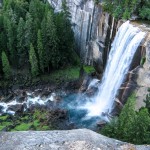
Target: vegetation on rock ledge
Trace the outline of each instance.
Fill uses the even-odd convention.
[[[146,103],[146,107],[141,108],[137,113],[134,108],[135,106],[135,101],[136,99],[135,94],[132,94],[129,98],[122,111],[118,118],[113,119],[111,122],[102,129],[101,133],[112,138],[115,138],[123,141],[130,142],[136,144],[150,144],[150,95],[148,94],[145,101]]]
[[[104,10],[110,13],[111,15],[112,13],[114,17],[119,19],[123,18],[124,19],[129,19],[131,16],[135,15],[143,19],[145,19],[150,20],[150,1],[148,0],[129,0],[131,1],[127,0],[104,0],[103,5]]]

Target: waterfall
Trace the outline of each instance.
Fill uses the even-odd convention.
[[[117,94],[118,90],[123,82],[125,77],[127,74],[134,55],[138,47],[142,40],[145,36],[145,33],[141,31],[140,30],[139,28],[135,27],[128,22],[130,21],[128,21],[123,24],[122,25],[119,29],[111,46],[111,48],[105,71],[103,75],[102,81],[98,87],[98,93],[93,99],[88,101],[85,105],[79,108],[88,110],[88,115],[86,115],[91,117],[95,116],[101,116],[105,113],[109,113],[112,111],[114,102]]]
[[[25,106],[24,111],[33,106],[46,105],[51,109],[62,108],[65,110],[67,109],[69,113],[69,122],[74,123],[79,127],[93,128],[97,125],[95,124],[102,119],[108,121],[108,118],[106,114],[112,112],[114,102],[119,89],[125,78],[128,72],[134,55],[143,38],[145,37],[146,33],[142,32],[139,28],[133,26],[127,21],[120,27],[116,35],[112,45],[104,74],[102,80],[100,81],[97,79],[93,79],[90,83],[87,89],[87,93],[76,93],[65,95],[67,94],[52,93],[46,97],[37,94],[36,89],[34,92],[28,91],[26,93],[27,95],[24,101],[18,101],[18,96],[14,97],[13,99],[8,102],[0,102],[0,115],[4,113],[15,114],[15,110],[13,112],[10,106],[20,105]],[[61,100],[58,105],[58,100],[55,98],[58,96],[62,96],[62,102]],[[37,89],[38,91],[43,89]]]

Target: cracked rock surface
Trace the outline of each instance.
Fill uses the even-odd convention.
[[[0,150],[150,150],[150,145],[142,145],[140,146],[134,145],[109,138],[99,134],[87,129],[78,129],[76,130],[53,131],[32,131],[12,132],[1,132],[0,135]]]

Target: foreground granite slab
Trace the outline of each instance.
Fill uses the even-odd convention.
[[[96,133],[90,130],[86,129],[76,129],[78,130],[52,131],[32,131],[12,132],[0,132],[0,150],[150,150],[150,144],[149,146],[147,145],[137,146],[106,137],[102,135]]]

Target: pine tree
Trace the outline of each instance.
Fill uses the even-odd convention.
[[[133,134],[129,136],[131,136],[131,142],[137,144],[149,144],[150,140],[150,115],[147,108],[142,108],[137,114],[136,120],[135,121],[132,127],[133,129]]]
[[[69,6],[68,8],[66,0],[63,0],[62,3],[62,10],[66,18],[69,19],[71,18],[71,15],[69,11]]]
[[[40,19],[41,21],[44,15],[45,15],[44,12],[43,3],[42,3],[38,0],[31,0],[29,7],[29,12],[31,15],[33,19],[36,23],[36,24],[38,27],[39,29],[40,25]]]
[[[38,6],[39,0],[31,0],[29,7],[29,12],[31,16],[33,21],[32,22],[32,41],[31,41],[35,47],[36,43],[37,45],[37,40],[36,42],[37,38],[37,34],[38,30],[40,27],[40,20],[38,19],[40,19],[38,15],[39,12],[37,12],[41,10],[37,10],[39,9],[37,8],[41,6]],[[42,13],[41,11],[40,13]]]
[[[7,56],[5,52],[3,50],[2,55],[2,63],[4,75],[6,79],[10,79],[9,78],[11,75],[11,69]]]
[[[17,30],[17,45],[19,60],[19,66],[22,66],[25,62],[25,57],[27,53],[26,54],[25,48],[24,37],[25,39],[24,34],[24,29],[25,23],[23,19],[24,18],[20,18]]]
[[[25,19],[26,14],[29,8],[28,9],[29,5],[27,1],[24,1],[20,0],[22,1],[18,0],[20,1],[15,1],[15,3],[14,8],[13,8],[17,18],[17,22],[19,22],[20,17],[21,18]]]
[[[132,94],[129,98],[127,102],[122,110],[120,115],[118,119],[118,134],[117,136],[121,139],[127,141],[132,139],[133,138],[129,135],[132,134],[133,130],[132,126],[133,126],[136,116],[135,107],[135,94]]]
[[[29,12],[31,15],[33,19],[37,18],[37,11],[36,4],[35,0],[31,0],[29,6]]]
[[[46,18],[44,17],[41,23],[41,31],[42,41],[44,48],[45,50],[46,48],[47,39],[46,36]]]
[[[2,49],[6,49],[7,47],[7,42],[6,44],[7,36],[5,32],[6,31],[2,31],[0,34],[0,48]]]
[[[149,93],[146,95],[146,100],[144,100],[146,106],[145,106],[148,110],[150,115],[150,87],[148,90]]]
[[[58,42],[59,50],[61,53],[61,59],[60,57],[61,61],[60,60],[61,64],[62,65],[67,65],[69,63],[74,63],[76,58],[77,57],[73,57],[76,55],[74,49],[74,36],[73,31],[71,27],[70,18],[71,20],[70,15],[69,8],[68,8],[65,0],[64,0],[62,4],[62,12],[57,14],[56,17],[55,21],[56,23],[57,31],[57,35],[59,35],[58,38],[59,38]]]
[[[47,39],[46,46],[46,56],[47,56],[45,60],[46,60],[46,65],[49,66],[49,62],[54,68],[58,67],[58,64],[60,60],[60,56],[58,51],[58,47],[57,42],[58,44],[58,38],[56,34],[56,28],[53,20],[53,16],[51,11],[49,11],[47,15],[46,30],[46,41]]]
[[[8,41],[7,39],[8,43],[7,41],[7,46],[9,50],[10,54],[10,60],[12,65],[15,66],[16,66],[16,62],[17,64],[16,59],[17,54],[16,51],[16,42],[15,44],[16,38],[16,25],[11,21],[9,21],[11,20],[7,18],[7,37]]]
[[[29,58],[29,60],[31,67],[31,73],[33,77],[37,76],[39,74],[38,63],[35,51],[33,45],[34,44],[30,44]]]
[[[32,27],[33,23],[32,25],[33,21],[33,20],[29,12],[28,14],[27,12],[26,16],[25,29],[25,45],[28,51],[30,47],[30,43],[32,42],[33,36],[33,32],[32,34],[33,28],[32,30],[33,25]],[[27,52],[26,53],[27,55]]]
[[[41,30],[38,30],[38,33],[37,38],[38,36],[37,43],[38,53],[39,59],[39,63],[40,69],[43,73],[44,71],[44,64],[45,56],[45,52],[43,48],[42,39],[41,34]]]

